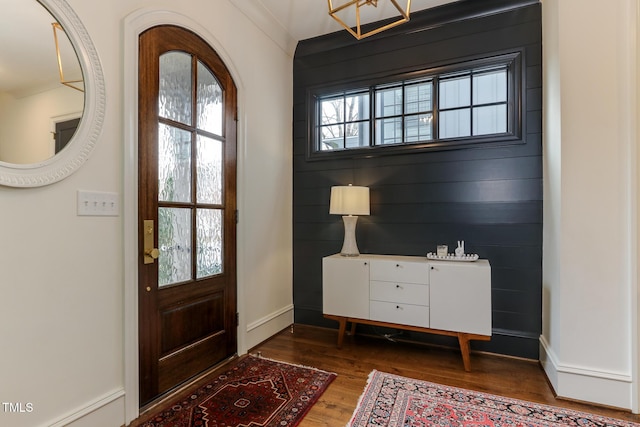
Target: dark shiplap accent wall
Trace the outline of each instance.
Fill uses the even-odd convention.
[[[361,253],[424,255],[441,243],[448,244],[452,252],[457,240],[466,240],[466,250],[490,261],[492,268],[492,304],[493,336],[492,341],[472,343],[473,349],[538,359],[538,337],[541,332],[542,250],[542,84],[541,6],[537,1],[463,0],[453,4],[413,14],[410,22],[371,38],[357,41],[344,31],[299,43],[294,60],[294,130],[293,201],[294,301],[296,322],[333,327],[338,325],[322,317],[322,257],[339,252],[344,238],[341,217],[328,214],[330,186],[350,184],[369,186],[371,194],[371,215],[358,218],[357,241]],[[306,154],[308,144],[307,99],[309,88],[352,80],[360,80],[457,62],[462,58],[479,57],[515,50],[523,51],[523,139],[517,144],[475,146],[446,150],[420,151],[376,157],[307,161]],[[403,333],[403,338],[456,346],[457,342],[425,334]]]

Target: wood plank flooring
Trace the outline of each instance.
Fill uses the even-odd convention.
[[[348,423],[366,384],[369,373],[374,369],[417,379],[540,403],[579,410],[640,423],[640,417],[625,410],[592,405],[556,398],[538,362],[481,353],[471,353],[471,372],[465,372],[459,350],[398,341],[393,342],[384,338],[359,335],[345,337],[342,349],[336,349],[337,330],[303,325],[295,325],[282,331],[249,351],[271,359],[308,366],[336,373],[337,377],[302,421],[299,427],[342,427]],[[160,403],[130,425],[136,426],[151,413],[168,403]],[[206,382],[204,377],[178,394],[184,394]],[[170,396],[165,402],[173,400]]]

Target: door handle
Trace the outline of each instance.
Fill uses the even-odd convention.
[[[159,250],[154,247],[154,220],[143,220],[143,252],[144,256],[143,263],[146,264],[152,264],[158,258],[159,254]]]

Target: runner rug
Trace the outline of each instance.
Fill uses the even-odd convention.
[[[513,399],[411,379],[373,370],[370,375],[368,383],[348,426],[355,427],[385,426],[389,427],[406,426],[427,426],[450,427],[456,426],[535,427],[577,426],[582,427],[640,427],[640,424],[586,413]]]
[[[238,427],[242,426],[263,427],[296,427],[337,375],[316,369],[286,363],[249,355],[234,362],[205,385],[183,399],[174,402],[140,425],[146,427]]]

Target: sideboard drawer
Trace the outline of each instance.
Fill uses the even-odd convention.
[[[371,280],[382,281],[395,281],[407,283],[429,284],[429,264],[426,262],[413,262],[401,260],[380,260],[376,259],[371,262],[370,271],[370,276]]]
[[[375,281],[370,281],[370,299],[379,301],[390,302],[404,303],[429,306],[429,286],[421,284]]]
[[[424,327],[429,327],[429,307],[417,305],[398,303],[375,301],[370,301],[370,319],[384,322]]]

